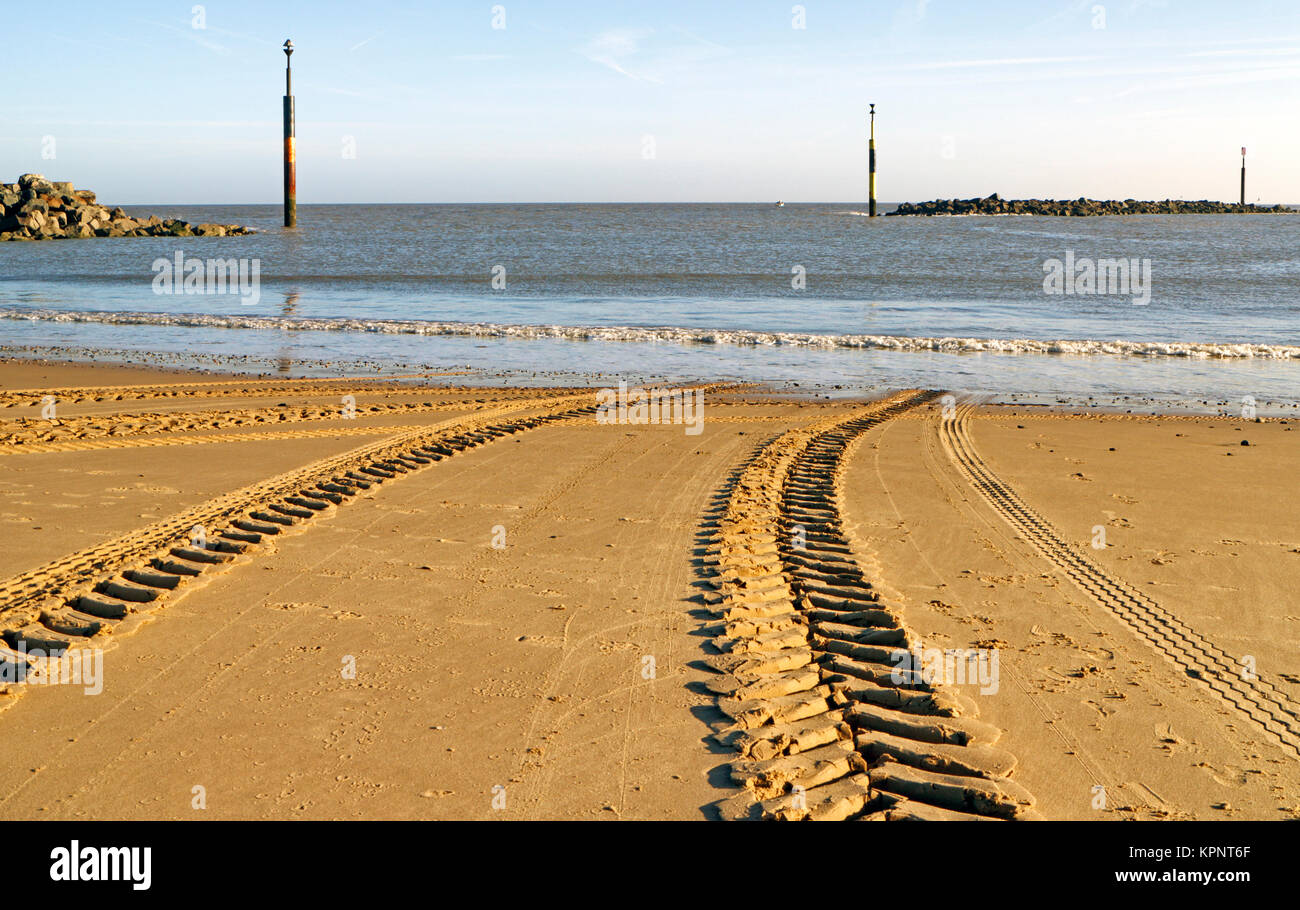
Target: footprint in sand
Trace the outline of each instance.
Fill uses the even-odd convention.
[[[1245,785],[1249,780],[1248,774],[1243,769],[1230,767],[1218,768],[1206,762],[1198,762],[1193,766],[1203,770],[1219,785],[1225,787],[1234,787]]]
[[[563,638],[555,636],[539,635],[525,635],[517,638],[517,641],[547,647],[561,647],[564,643]]]
[[[1171,753],[1177,751],[1179,747],[1186,745],[1185,741],[1175,732],[1170,724],[1162,724],[1155,727],[1155,733],[1158,741],[1164,751]]]
[[[335,608],[325,604],[310,602],[278,602],[265,604],[265,608],[286,611],[313,611],[322,610],[328,612],[332,618],[339,619],[357,618],[361,615],[351,611]]]
[[[1050,666],[1046,666],[1041,669],[1044,675],[1054,681],[1074,685],[1074,673],[1064,672]]]
[[[1080,649],[1089,656],[1100,661],[1109,661],[1114,659],[1114,651],[1103,647],[1092,647],[1085,645],[1079,645]]]
[[[1113,708],[1109,708],[1093,700],[1086,700],[1082,703],[1096,710],[1103,718],[1111,716],[1116,713]]]

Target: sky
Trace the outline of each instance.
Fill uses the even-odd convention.
[[[1241,146],[1248,147],[1249,200],[1300,203],[1300,3],[1295,0],[861,0],[857,2],[736,0],[421,2],[83,2],[5,4],[7,96],[0,125],[0,180],[33,171],[97,191],[101,200],[123,204],[271,203],[281,200],[283,41],[293,38],[299,203],[402,202],[641,202],[856,201],[867,196],[867,104],[877,104],[878,184],[882,202],[1000,194],[1004,197],[1237,199]]]

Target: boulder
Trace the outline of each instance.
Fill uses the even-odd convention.
[[[34,233],[38,233],[47,220],[44,214],[36,209],[31,211],[21,212],[16,217],[17,225],[22,229],[28,232]]]
[[[54,186],[43,175],[28,173],[20,176],[18,182],[19,189],[26,194],[33,195],[52,192]]]

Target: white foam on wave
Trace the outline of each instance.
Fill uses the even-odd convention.
[[[1134,356],[1225,359],[1300,360],[1300,346],[1250,343],[1208,343],[1108,340],[1055,340],[834,334],[664,327],[577,326],[447,322],[412,320],[291,317],[236,315],[0,309],[0,318],[33,321],[284,331],[323,331],[407,335],[618,342],[706,344],[916,352]]]

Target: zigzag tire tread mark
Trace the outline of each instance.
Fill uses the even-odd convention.
[[[538,413],[508,418],[507,413],[527,408],[523,406],[492,415],[448,421],[355,449],[221,497],[128,536],[78,553],[0,584],[0,691],[16,695],[32,663],[24,652],[62,653],[71,648],[101,646],[139,627],[159,605],[175,599],[243,557],[252,555],[269,539],[310,526],[312,519],[381,484],[500,438],[543,425],[593,415],[596,406],[582,403],[591,396],[564,396]],[[195,525],[217,529],[199,546],[188,536]]]
[[[215,430],[239,433],[260,430],[273,431],[295,424],[337,422],[343,419],[339,408],[314,406],[306,417],[296,409],[269,408],[260,410],[91,415],[56,418],[50,420],[27,418],[10,421],[0,419],[0,454],[21,454],[27,451],[61,451],[44,447],[105,440],[122,440],[158,434],[184,434]],[[493,399],[485,402],[423,402],[396,404],[369,405],[356,417],[371,418],[383,415],[422,413],[461,410],[486,410],[512,399]],[[104,425],[113,421],[112,432]],[[168,420],[182,425],[167,425]]]
[[[763,446],[736,473],[705,537],[701,571],[711,589],[703,598],[717,624],[709,628],[717,654],[706,661],[717,674],[706,683],[732,724],[713,735],[716,742],[739,753],[730,766],[731,780],[743,789],[716,804],[722,819],[829,820],[987,820],[1036,818],[1033,796],[1009,778],[1017,760],[994,745],[1002,731],[978,719],[971,699],[929,684],[911,669],[899,670],[898,658],[915,643],[897,608],[883,602],[855,561],[840,520],[842,460],[849,443],[872,427],[934,398],[938,393],[910,390],[891,396],[847,416],[840,415],[785,432]]]
[[[1203,684],[1241,714],[1246,716],[1285,748],[1300,755],[1300,707],[1261,674],[1248,679],[1242,672],[1242,664],[1137,589],[1107,573],[1066,541],[1060,531],[1030,507],[981,459],[969,436],[969,419],[974,407],[963,404],[941,422],[940,434],[945,450],[970,483],[1019,535],[1070,577],[1077,586],[1182,671]]]

